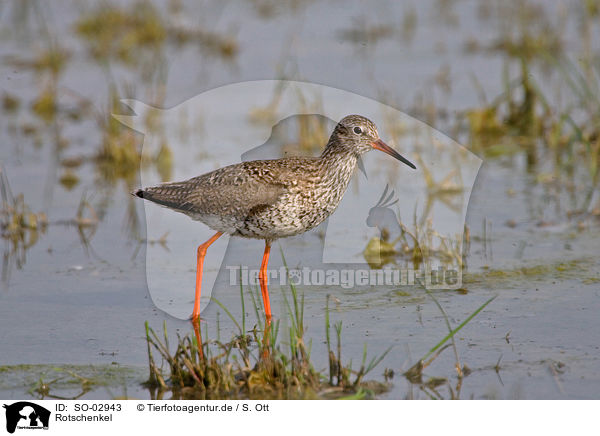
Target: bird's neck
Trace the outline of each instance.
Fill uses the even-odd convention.
[[[331,183],[334,183],[345,189],[351,178],[357,165],[359,156],[356,152],[340,144],[336,141],[330,140],[324,151],[322,153],[320,158],[323,166],[324,174],[324,179]]]

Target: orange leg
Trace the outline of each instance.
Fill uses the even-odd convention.
[[[197,264],[196,285],[194,307],[191,319],[195,320],[199,318],[200,312],[200,307],[201,287],[203,266],[204,258],[206,254],[207,248],[220,237],[224,233],[218,232],[209,239],[209,240],[202,244],[198,246],[197,253]]]
[[[266,318],[269,324],[272,316],[271,313],[270,303],[267,285],[267,267],[269,258],[270,250],[270,243],[267,241],[265,241],[265,249],[261,266],[259,274],[259,280],[263,301]]]

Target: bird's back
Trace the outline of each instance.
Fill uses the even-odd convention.
[[[188,215],[194,219],[199,220],[216,230],[232,234],[243,230],[245,221],[278,205],[281,201],[300,192],[310,192],[321,181],[323,174],[319,158],[303,157],[292,157],[283,159],[250,161],[227,166],[185,181],[165,183],[157,186],[138,190],[135,195]],[[261,237],[249,234],[241,236]]]

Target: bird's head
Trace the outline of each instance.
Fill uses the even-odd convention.
[[[349,148],[356,154],[361,155],[373,149],[376,149],[384,152],[399,160],[414,169],[416,169],[415,165],[402,156],[396,151],[380,139],[376,125],[370,120],[365,117],[358,115],[348,115],[338,122],[332,134],[329,142],[344,147]]]

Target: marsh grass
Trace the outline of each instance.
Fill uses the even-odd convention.
[[[543,134],[547,120],[550,115],[548,106],[540,103],[540,97],[529,73],[529,65],[525,59],[520,60],[520,76],[516,79],[512,80],[508,78],[508,68],[504,72],[504,92],[489,104],[484,104],[478,108],[466,111],[464,115],[468,125],[469,139],[469,145],[472,150],[488,157],[497,157],[501,155],[524,151],[534,154],[535,140]]]
[[[305,342],[304,299],[291,284],[284,296],[286,311],[286,323],[266,321],[261,311],[257,289],[250,293],[257,322],[250,330],[246,330],[246,323],[244,290],[240,287],[242,314],[241,325],[221,303],[213,299],[231,320],[237,331],[229,341],[213,340],[208,338],[198,341],[202,336],[199,331],[193,336],[178,337],[174,353],[170,347],[166,326],[161,339],[146,323],[146,332],[150,374],[147,384],[157,398],[162,398],[165,392],[171,390],[173,398],[263,398],[286,399],[335,398],[373,398],[376,394],[386,391],[388,386],[382,382],[364,381],[364,377],[380,363],[389,350],[377,357],[368,359],[365,345],[361,367],[355,371],[350,363],[343,363],[341,352],[341,322],[335,324],[338,352],[334,355],[330,352],[328,376],[314,368],[311,358],[311,346]],[[170,375],[166,377],[154,358],[153,351],[157,351],[168,367]],[[327,344],[331,347],[330,338],[329,310],[327,304],[326,313]],[[280,330],[285,323],[285,331]]]
[[[237,40],[231,35],[213,32],[200,26],[186,26],[177,11],[170,10],[165,13],[151,3],[139,1],[128,8],[106,2],[99,7],[84,14],[75,25],[75,31],[87,42],[89,51],[92,57],[102,62],[115,59],[127,65],[132,65],[149,60],[164,49],[166,43],[171,41],[180,46],[187,43],[197,43],[207,54],[227,59],[233,58],[239,51]]]
[[[350,27],[342,29],[338,32],[340,39],[347,41],[355,45],[360,51],[366,51],[365,47],[369,46],[372,50],[379,41],[387,39],[391,39],[395,34],[397,27],[390,24],[374,24],[367,22],[365,16],[360,17],[355,19]]]
[[[43,212],[33,212],[25,201],[24,195],[20,194],[16,196],[13,195],[7,178],[4,171],[0,166],[0,194],[2,203],[0,209],[0,233],[2,237],[7,243],[8,247],[4,253],[2,276],[3,281],[8,280],[7,276],[9,269],[7,264],[11,258],[16,259],[17,268],[21,268],[25,261],[25,253],[27,249],[36,244],[39,238],[46,230],[48,223],[47,215]]]
[[[459,268],[463,267],[463,251],[460,239],[448,237],[441,234],[434,229],[428,211],[419,219],[415,211],[413,215],[412,224],[410,228],[395,217],[400,232],[393,240],[390,236],[390,231],[385,227],[380,227],[380,236],[371,237],[363,251],[363,256],[371,268],[379,269],[388,264],[396,264],[400,261],[406,262],[416,269],[423,265],[431,265],[436,262],[440,262],[444,265]],[[370,216],[377,207],[371,209]]]
[[[598,65],[593,56],[591,27],[596,20],[597,8],[594,2],[584,2],[581,6],[579,26],[583,51],[577,55],[577,61],[571,60],[566,52],[566,38],[567,16],[564,11],[551,15],[546,8],[534,2],[520,1],[515,3],[497,4],[490,12],[500,25],[499,36],[493,44],[481,50],[502,53],[505,58],[503,77],[504,92],[488,104],[486,100],[483,87],[474,79],[481,101],[480,107],[467,111],[463,115],[468,127],[468,142],[472,150],[487,157],[496,157],[524,152],[527,159],[527,170],[540,173],[543,162],[547,160],[554,162],[553,177],[565,178],[577,167],[588,168],[592,186],[597,184],[600,125],[599,111],[600,91]],[[560,81],[561,98],[548,99],[539,81],[538,66],[548,77],[551,71]],[[509,73],[515,65],[518,69],[518,74],[515,78]],[[470,49],[479,49],[476,44]]]
[[[114,57],[128,64],[134,62],[142,49],[156,47],[164,42],[166,35],[166,30],[158,11],[151,3],[139,2],[129,10],[110,5],[104,4],[95,11],[91,11],[80,18],[75,27],[76,32],[88,42],[91,55],[99,60]]]
[[[328,294],[325,315],[325,326],[327,349],[329,364],[329,385],[343,391],[349,387],[358,393],[366,393],[361,387],[364,376],[373,370],[386,356],[391,351],[392,347],[387,348],[381,355],[373,357],[367,364],[367,347],[366,342],[364,345],[361,366],[357,372],[352,371],[352,362],[345,366],[342,361],[342,342],[341,338],[342,326],[342,321],[339,321],[334,324],[334,328],[336,337],[336,346],[334,350],[331,339],[331,329],[329,305],[330,296]],[[385,388],[385,385],[379,385],[380,388]],[[351,379],[354,372],[355,374],[354,380]]]
[[[127,384],[134,380],[139,380],[141,375],[139,370],[120,366],[114,363],[109,365],[28,365],[24,364],[0,366],[0,388],[5,392],[22,386],[26,387],[25,394],[37,399],[73,400],[81,398],[90,392],[100,389],[106,389],[110,397],[114,399],[127,399]],[[123,391],[121,395],[115,395],[110,391],[114,389]]]
[[[505,69],[505,91],[490,103],[465,112],[463,120],[467,127],[467,144],[472,151],[488,158],[499,158],[517,155],[524,156],[524,169],[531,177],[532,184],[553,192],[553,197],[557,202],[564,197],[568,208],[562,207],[557,211],[559,220],[577,219],[580,229],[596,222],[600,203],[594,203],[600,182],[600,76],[597,63],[587,64],[583,61],[576,64],[566,57],[558,57],[548,54],[546,59],[565,84],[564,91],[569,95],[559,108],[547,97],[541,85],[531,73],[530,60],[524,57],[519,59],[520,73],[516,79],[509,78],[508,68]]]
[[[69,226],[77,229],[81,244],[87,253],[91,251],[90,241],[96,233],[99,217],[87,193],[83,193],[74,217],[69,219],[50,221],[44,212],[33,212],[26,202],[23,194],[14,196],[11,190],[9,182],[4,170],[0,167],[0,235],[6,242],[3,258],[2,273],[2,282],[8,281],[13,259],[18,269],[22,268],[26,260],[26,252],[38,242],[41,236],[45,234],[49,226]]]
[[[21,103],[20,99],[16,96],[4,91],[2,97],[2,107],[4,111],[8,113],[12,113],[17,112],[19,108]]]
[[[488,306],[498,296],[493,296],[487,300],[468,316],[457,326],[453,328],[450,322],[449,317],[433,292],[424,289],[425,293],[429,296],[441,312],[448,331],[447,335],[443,338],[413,365],[402,374],[411,384],[416,386],[431,399],[442,399],[446,398],[439,390],[440,387],[448,387],[448,399],[459,399],[464,378],[468,376],[472,371],[467,365],[461,362],[455,340],[455,335],[462,329],[476,316]],[[448,377],[431,376],[425,377],[425,371],[438,357],[444,351],[449,348],[453,348],[455,360],[455,368],[457,377],[456,384],[452,386]],[[499,367],[497,362],[496,367],[496,373]]]
[[[217,339],[203,338],[198,325],[195,335],[178,336],[173,352],[165,323],[161,337],[146,323],[146,332],[149,367],[149,377],[146,383],[153,398],[162,399],[168,391],[173,399],[267,398],[276,399],[362,399],[373,398],[388,391],[395,371],[387,367],[383,373],[385,382],[366,380],[367,375],[377,368],[392,349],[392,346],[379,355],[369,358],[365,343],[358,370],[343,354],[342,321],[332,321],[329,294],[325,305],[325,341],[327,348],[328,367],[324,370],[316,369],[311,359],[311,343],[305,341],[304,298],[292,283],[283,293],[286,318],[272,322],[266,321],[260,305],[260,290],[252,287],[249,292],[257,322],[248,330],[244,287],[240,286],[242,316],[239,322],[222,303],[212,298],[231,321],[236,331],[229,341],[221,341],[220,316],[217,316]],[[493,301],[495,297],[488,299],[456,327],[452,326],[446,313],[434,294],[425,290],[442,314],[449,332],[408,370],[402,373],[412,385],[417,385],[432,398],[443,398],[436,388],[442,385],[448,385],[451,398],[459,398],[462,379],[472,372],[467,365],[461,363],[454,336]],[[454,388],[449,385],[449,377],[426,377],[423,371],[448,347],[453,347],[458,383]],[[165,371],[158,365],[154,355],[156,351],[169,370]]]
[[[125,179],[129,186],[133,186],[137,174],[143,162],[141,152],[141,141],[136,136],[133,130],[127,128],[123,125],[110,114],[114,113],[118,113],[120,109],[120,96],[114,86],[111,87],[108,110],[105,113],[97,115],[97,121],[99,129],[102,133],[102,141],[99,149],[95,157],[96,168],[100,176],[105,182],[113,183],[120,179]]]
[[[395,371],[386,367],[383,373],[384,382],[364,380],[387,356],[392,347],[377,356],[369,358],[365,344],[359,369],[353,369],[352,363],[342,359],[343,349],[341,337],[342,325],[341,321],[333,322],[329,305],[331,298],[327,297],[325,315],[325,331],[329,362],[328,370],[317,371],[311,362],[310,345],[306,346],[300,332],[304,330],[302,298],[295,297],[290,289],[286,305],[291,338],[283,338],[279,323],[274,323],[267,329],[269,337],[260,329],[258,324],[264,325],[264,320],[245,332],[246,316],[232,322],[238,330],[228,342],[206,338],[199,343],[195,335],[177,336],[175,352],[165,326],[159,335],[146,324],[149,377],[144,384],[153,399],[163,399],[166,393],[170,393],[172,399],[221,399],[225,398],[278,399],[371,399],[386,392],[390,387]],[[5,390],[7,385],[24,386],[28,395],[40,399],[71,399],[85,398],[88,393],[105,388],[113,399],[128,399],[127,390],[132,380],[141,381],[141,369],[122,367],[114,363],[105,366],[79,365],[26,365],[0,366],[0,377]],[[454,336],[495,299],[489,298],[456,327],[452,326],[446,313],[434,294],[426,292],[440,310],[447,325],[448,333],[408,370],[402,374],[410,383],[405,399],[413,398],[411,386],[415,386],[430,399],[459,399],[463,380],[471,373],[470,367],[460,361]],[[453,387],[450,383],[451,376],[426,375],[425,371],[442,352],[452,347],[455,353],[457,380]],[[499,373],[501,368],[499,359],[488,367]],[[159,367],[153,354],[157,351],[163,362]],[[122,389],[122,395],[113,395],[112,388]],[[560,372],[562,363],[550,361]],[[233,316],[225,310],[228,317]]]
[[[498,296],[494,296],[488,299],[455,328],[452,328],[448,316],[440,303],[432,292],[424,290],[434,302],[442,314],[449,333],[434,346],[407,371],[405,372],[405,376],[411,380],[421,380],[423,370],[432,363],[435,359],[442,351],[451,346],[454,352],[456,362],[455,367],[458,377],[461,378],[468,372],[461,364],[455,341],[454,336],[474,318],[478,314]],[[452,344],[445,344],[449,339]]]
[[[534,169],[537,164],[536,149],[541,147],[543,151],[553,154],[558,166],[564,169],[575,164],[572,160],[583,157],[590,168],[590,176],[595,177],[598,165],[598,149],[597,143],[600,136],[600,120],[598,116],[600,105],[600,81],[597,66],[591,65],[582,69],[566,58],[547,57],[548,61],[553,65],[572,93],[573,99],[560,110],[554,107],[532,75],[529,61],[524,58],[519,59],[519,77],[510,79],[507,64],[504,73],[504,92],[489,103],[484,103],[478,108],[466,111],[463,115],[467,123],[470,148],[487,156],[494,157],[523,151],[527,153],[528,168]]]
[[[168,180],[171,176],[173,169],[173,157],[171,149],[167,141],[163,140],[160,147],[156,153],[152,154],[142,147],[143,139],[133,130],[123,124],[111,114],[119,113],[122,109],[120,101],[123,97],[118,91],[115,85],[111,86],[107,110],[98,111],[96,115],[96,121],[102,136],[102,141],[97,151],[90,159],[95,165],[96,170],[103,184],[112,185],[121,180],[125,180],[126,188],[129,192],[137,182],[137,177],[140,170],[154,167],[163,180]]]

